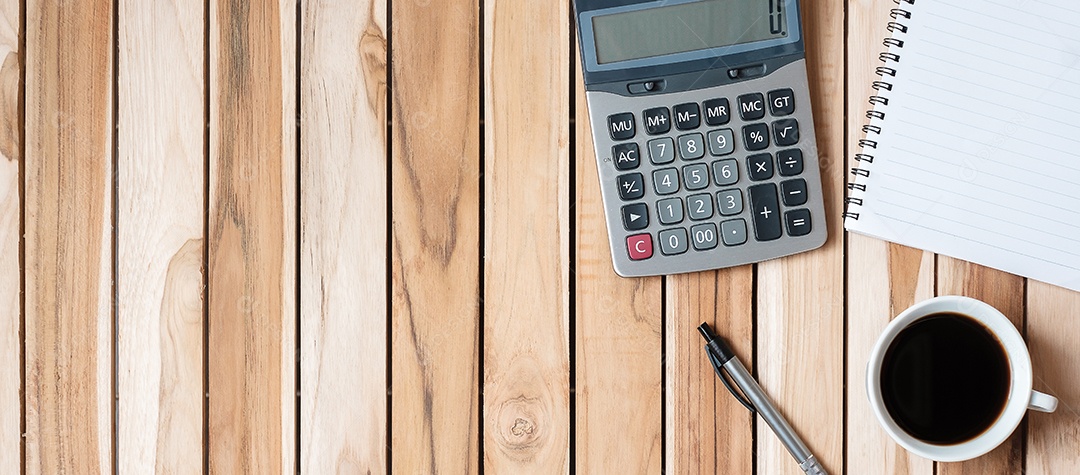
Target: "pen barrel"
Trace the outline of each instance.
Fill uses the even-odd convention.
[[[769,426],[800,465],[809,460],[812,456],[804,442],[799,438],[785,418],[780,414],[759,385],[736,357],[724,364],[724,368],[752,403],[758,413]]]

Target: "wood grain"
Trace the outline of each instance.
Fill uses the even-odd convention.
[[[937,267],[937,295],[961,295],[981,300],[1000,310],[1023,334],[1025,307],[1025,286],[1023,278],[971,263],[939,255]],[[945,475],[978,474],[982,475],[997,474],[1014,474],[1023,472],[1023,452],[1025,420],[1013,435],[990,453],[968,461],[956,463],[937,463],[937,475]]]
[[[1026,472],[1033,474],[1073,473],[1080,465],[1080,421],[1080,381],[1076,376],[1080,371],[1080,354],[1076,350],[1076,342],[1080,340],[1080,328],[1075,323],[1080,314],[1080,293],[1029,279],[1027,288],[1026,339],[1031,354],[1034,374],[1034,389],[1051,394],[1059,399],[1058,409],[1053,415],[1030,411],[1028,416]]]
[[[662,467],[663,346],[662,278],[625,279],[614,273],[600,190],[591,126],[580,68],[575,68],[576,245],[574,250],[576,259],[575,303],[576,345],[576,418],[574,422],[576,434],[576,470],[580,473],[661,473]]]
[[[753,265],[715,271],[671,276],[667,277],[666,339],[667,405],[667,468],[673,473],[754,473],[754,445],[753,422],[750,412],[736,401],[719,382],[708,360],[697,327],[703,322],[708,322],[715,332],[727,340],[747,369],[753,371],[754,354],[753,337]]]
[[[392,470],[401,473],[478,473],[480,469],[479,450],[479,379],[480,166],[480,14],[477,0],[454,0],[441,2],[393,2],[393,148],[393,333]]]
[[[118,171],[117,258],[117,468],[119,473],[175,472],[192,473],[203,470],[203,296],[204,186],[205,22],[203,5],[186,2],[122,0],[118,6],[118,108],[117,167]]]
[[[19,0],[0,0],[0,316],[0,380],[0,467],[7,467],[14,472],[22,471],[21,443],[21,418],[23,411],[21,396],[21,348],[23,344],[20,332],[21,313],[20,304],[21,215],[20,182],[22,114],[21,54],[20,47],[21,35],[20,14],[21,4]]]
[[[802,16],[806,42],[807,65],[821,170],[829,239],[823,248],[812,252],[759,264],[757,270],[757,372],[760,383],[827,471],[840,474],[843,464],[844,285],[843,262],[844,236],[840,217],[844,195],[844,0],[802,2]],[[757,468],[760,473],[801,473],[791,456],[760,417],[757,424]]]
[[[845,439],[847,448],[846,471],[853,474],[888,473],[893,474],[932,475],[934,470],[933,462],[910,453],[890,438],[877,421],[868,402],[866,390],[866,367],[870,353],[879,336],[891,319],[911,305],[935,296],[935,254],[856,234],[848,234],[846,260],[847,286],[846,304],[847,338],[846,346],[847,366],[847,423],[845,427]],[[871,83],[879,79],[873,70],[880,64],[878,56],[885,48],[881,41],[890,35],[886,28],[894,3],[869,0],[850,0],[847,6],[847,147],[845,155],[848,168],[861,166],[852,157],[861,150],[857,142],[865,136],[862,126],[868,122],[864,112],[870,107],[866,99],[874,93]]]
[[[563,473],[568,471],[569,433],[569,224],[569,100],[568,2],[540,2],[528,0],[486,0],[484,4],[485,172],[484,383],[484,467],[494,473]]]
[[[386,2],[380,1],[351,2],[336,0],[322,0],[303,3],[301,50],[301,244],[301,470],[306,473],[386,473],[387,302],[386,183]]]
[[[26,40],[25,247],[25,317],[26,455],[26,473],[106,473],[112,471],[112,245],[112,97],[113,5],[110,1],[62,2],[31,0],[26,4]]]
[[[208,275],[209,377],[209,465],[213,473],[295,473],[296,321],[296,155],[295,2],[250,2],[222,0],[210,3],[210,135]]]

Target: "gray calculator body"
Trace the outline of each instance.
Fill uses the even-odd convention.
[[[796,0],[699,0],[679,1],[575,0],[587,97],[614,270],[623,277],[675,274],[736,266],[794,254],[823,246],[827,236],[818,156]],[[744,21],[770,23],[751,41],[694,51],[692,41],[730,42],[723,31],[699,34],[707,20],[724,11],[741,15]],[[689,41],[670,31],[660,45],[648,44],[649,28],[688,24],[698,28]],[[658,54],[672,49],[689,51]]]

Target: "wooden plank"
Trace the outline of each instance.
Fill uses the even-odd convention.
[[[911,454],[890,438],[877,421],[867,401],[865,373],[869,355],[878,338],[891,319],[913,304],[935,296],[935,254],[855,234],[848,234],[847,239],[847,380],[846,471],[853,474],[882,473],[931,475],[934,469],[932,461]],[[861,127],[868,122],[864,112],[870,108],[866,98],[875,93],[870,85],[879,78],[873,71],[880,63],[878,56],[885,48],[881,41],[890,35],[886,28],[889,10],[896,7],[894,3],[869,0],[848,1],[847,10],[847,78],[847,168],[863,166],[851,157],[860,151],[858,140],[866,136]]]
[[[602,203],[591,127],[580,68],[575,68],[576,166],[576,279],[575,283],[576,363],[576,421],[576,470],[580,473],[660,473],[662,469],[663,343],[662,278],[624,279],[614,273]]]
[[[569,2],[540,2],[528,0],[486,0],[484,4],[485,172],[484,383],[484,467],[494,473],[555,473],[568,471],[569,433],[569,216],[569,47]]]
[[[1080,337],[1080,328],[1075,324],[1080,311],[1080,293],[1029,279],[1027,289],[1026,338],[1032,357],[1035,389],[1051,394],[1059,399],[1058,410],[1052,414],[1030,412],[1028,417],[1026,473],[1070,473],[1080,466],[1080,402],[1080,381],[1075,376],[1080,373],[1080,354],[1075,349]]]
[[[1017,276],[945,256],[939,254],[937,268],[937,295],[961,295],[981,300],[995,307],[1005,315],[1023,332],[1024,325],[1025,295],[1024,279]],[[1021,473],[1023,468],[1024,421],[1013,435],[990,453],[968,461],[956,463],[937,463],[937,475],[979,474],[984,475]]]
[[[113,6],[110,1],[63,2],[32,0],[26,4],[26,35],[25,226],[25,345],[26,473],[103,473],[112,472],[112,251],[113,115],[112,96]]]
[[[209,374],[209,435],[208,446],[210,470],[216,473],[266,473],[295,472],[296,296],[296,167],[296,16],[296,1],[252,2],[221,0],[210,3],[210,134],[208,278]]]
[[[6,317],[0,319],[0,465],[16,472],[22,471],[21,443],[21,417],[23,410],[21,396],[21,354],[22,342],[20,333],[21,311],[20,307],[21,211],[20,186],[22,115],[22,74],[20,14],[21,0],[5,0],[0,2],[0,313]]]
[[[709,322],[714,331],[725,338],[747,368],[753,371],[753,266],[743,266],[724,270],[671,276],[667,278],[667,359],[667,468],[673,473],[753,473],[754,457],[754,441],[752,417],[749,411],[735,400],[719,382],[706,356],[703,342],[696,328],[703,322]]]
[[[393,339],[392,464],[394,473],[479,473],[479,379],[480,165],[480,104],[479,5],[477,0],[454,0],[441,2],[393,2],[393,150]]]
[[[824,193],[829,240],[821,250],[759,264],[757,278],[757,370],[760,383],[829,473],[841,473],[843,464],[844,273],[843,268],[844,237],[841,218],[844,195],[844,57],[844,0],[830,0],[817,2],[803,2],[802,11],[807,53],[807,62]],[[800,473],[796,463],[768,426],[759,418],[757,428],[758,473]]]
[[[118,108],[117,167],[118,171],[117,250],[117,463],[118,473],[199,472],[203,466],[203,363],[204,307],[203,294],[205,85],[204,80],[204,5],[187,2],[122,0],[118,6]]]
[[[301,210],[301,336],[301,466],[304,473],[386,473],[386,357],[387,353],[386,202],[386,4],[381,0],[358,3],[338,0],[322,0],[303,3],[301,67]]]

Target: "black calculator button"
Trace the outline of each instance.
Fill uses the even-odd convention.
[[[608,117],[609,131],[613,140],[625,140],[633,138],[636,132],[634,115],[631,113],[621,113],[612,115]]]
[[[799,126],[797,120],[793,118],[777,120],[772,123],[774,135],[777,145],[782,146],[788,146],[795,145],[799,140]]]
[[[809,234],[812,230],[811,215],[808,209],[797,209],[785,213],[785,217],[788,234],[792,236],[801,236]]]
[[[720,232],[723,243],[727,246],[735,246],[743,244],[747,241],[747,229],[745,220],[741,219],[734,219],[728,221],[722,222]]]
[[[692,227],[690,233],[694,249],[700,251],[714,249],[717,245],[717,229],[715,224],[711,223],[704,223]]]
[[[767,241],[779,238],[782,234],[781,218],[777,194],[777,188],[775,184],[770,183],[752,186],[748,189],[755,230],[755,236],[758,241]]]
[[[804,205],[807,201],[807,185],[805,180],[801,179],[794,179],[781,182],[780,187],[783,202],[785,206],[791,207]]]
[[[669,110],[667,107],[660,107],[643,111],[643,118],[646,128],[646,132],[650,135],[654,135],[663,134],[669,132],[671,128]]]
[[[726,160],[719,160],[712,163],[714,181],[717,186],[726,186],[736,184],[739,180],[739,171],[738,162],[734,159],[728,159]]]
[[[763,118],[765,114],[765,109],[764,98],[761,93],[745,94],[738,97],[738,105],[741,118],[745,121],[757,120]]]
[[[676,127],[680,130],[692,130],[700,127],[700,111],[697,103],[687,103],[675,106],[674,110],[676,123]]]
[[[622,170],[629,170],[637,168],[640,164],[640,157],[639,148],[637,143],[622,143],[613,146],[613,155],[615,163],[617,169]]]
[[[795,112],[794,94],[791,89],[781,89],[768,92],[768,99],[772,116],[786,116]]]
[[[676,152],[673,139],[666,137],[652,140],[648,142],[649,153],[651,162],[656,165],[670,163],[675,159]]]
[[[714,156],[721,156],[730,154],[734,152],[734,137],[731,129],[721,129],[708,132],[707,137],[708,137],[710,153]]]
[[[679,189],[679,174],[677,169],[673,168],[667,168],[654,171],[653,176],[654,187],[657,195],[666,195],[676,193]]]
[[[641,173],[632,173],[618,176],[617,181],[620,197],[624,200],[632,200],[640,198],[644,195],[644,181]]]
[[[710,126],[720,126],[728,123],[730,119],[730,110],[729,102],[727,98],[707,100],[703,103],[706,124]]]
[[[771,154],[765,153],[751,156],[747,158],[748,173],[752,181],[759,181],[766,180],[772,178],[774,173],[773,163]]]
[[[743,127],[743,132],[745,148],[750,151],[762,150],[769,147],[769,136],[768,125],[764,123],[747,125]]]
[[[684,212],[683,203],[680,198],[669,198],[657,202],[657,212],[660,223],[666,225],[672,225],[682,222],[684,218]]]
[[[708,165],[704,163],[695,164],[683,167],[683,183],[688,190],[697,190],[705,188],[709,185],[709,178]]]
[[[687,229],[681,228],[672,229],[661,231],[658,236],[661,252],[665,255],[676,255],[685,253],[688,248]]]
[[[803,156],[800,149],[791,149],[781,151],[777,153],[777,158],[779,173],[782,176],[795,176],[801,174],[803,170]]]
[[[698,133],[679,136],[678,141],[680,156],[685,160],[693,160],[698,159],[704,156],[706,146],[702,134]]]
[[[649,223],[648,216],[648,206],[644,203],[637,203],[628,205],[622,207],[622,211],[623,223],[626,230],[633,231],[639,230],[647,228]]]

